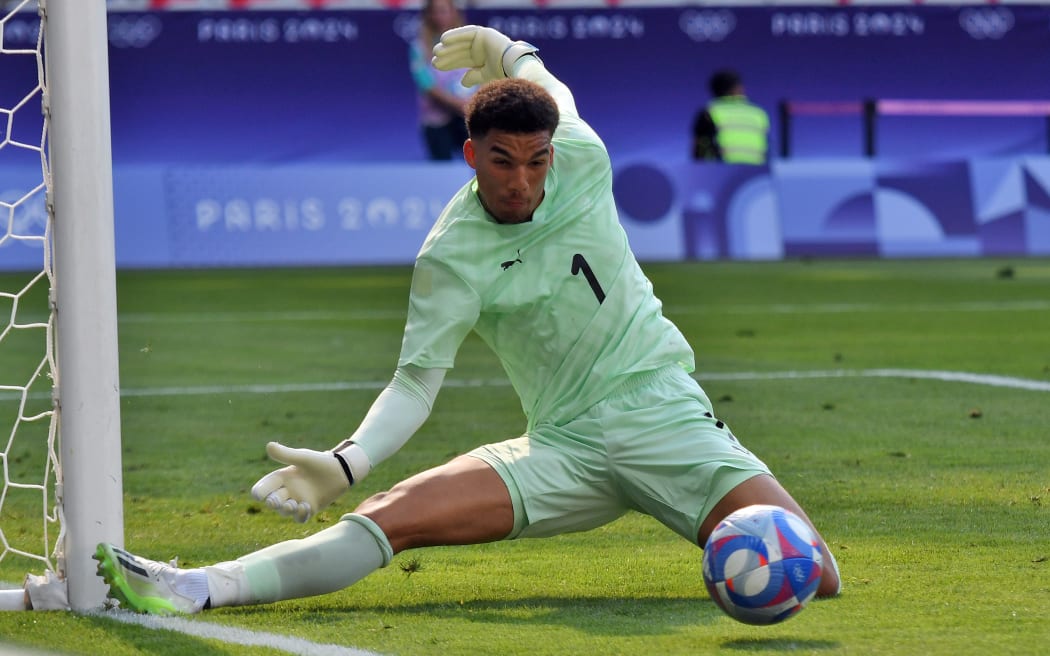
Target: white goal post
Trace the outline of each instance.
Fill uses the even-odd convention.
[[[49,286],[46,294],[0,289],[0,326],[0,346],[35,328],[43,327],[45,355],[26,381],[6,381],[0,369],[0,404],[17,407],[11,425],[0,425],[0,463],[3,477],[0,495],[0,565],[6,558],[44,570],[38,574],[27,572],[22,588],[0,590],[0,605],[6,609],[23,608],[89,610],[103,605],[106,591],[91,556],[98,541],[123,544],[123,515],[111,146],[110,139],[106,0],[0,0],[0,59],[36,54],[39,87],[25,90],[44,117],[39,143],[25,142],[18,129],[28,116],[26,103],[0,107],[0,174],[5,152],[39,151],[46,212],[46,227],[40,232],[18,219],[39,195],[40,188],[30,188],[21,199],[0,198],[0,259],[31,242],[41,251],[40,270],[27,276]],[[33,540],[13,542],[29,525],[20,506],[7,513],[17,494],[26,490],[43,498],[38,522],[40,553],[27,551]],[[24,26],[36,8],[39,26],[35,50],[12,44],[15,23]],[[24,457],[45,462],[34,483],[21,480],[18,463]],[[38,397],[50,381],[50,408],[34,414],[25,408],[42,405]],[[22,308],[30,298],[44,297],[45,308]],[[22,317],[43,313],[47,320],[30,321]],[[30,427],[42,419],[48,424],[44,431]],[[17,530],[7,530],[8,521],[17,524]]]

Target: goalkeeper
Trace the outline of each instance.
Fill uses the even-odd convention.
[[[122,606],[149,613],[195,612],[214,607],[267,603],[339,591],[389,563],[394,555],[407,549],[549,536],[599,527],[632,510],[649,514],[690,542],[702,546],[717,523],[732,511],[753,504],[775,504],[807,517],[763,463],[736,440],[690,373],[694,367],[693,353],[680,331],[661,314],[661,305],[633,255],[616,213],[609,156],[602,141],[579,116],[570,90],[548,72],[532,47],[486,27],[466,26],[447,31],[433,50],[438,69],[465,69],[464,86],[483,85],[469,103],[464,157],[476,175],[450,200],[419,251],[414,270],[406,325],[397,370],[350,438],[326,452],[268,444],[269,457],[285,465],[256,482],[251,494],[277,511],[304,523],[393,454],[423,425],[464,337],[473,329],[497,354],[521,402],[527,421],[523,436],[480,447],[368,498],[338,522],[307,538],[279,543],[231,561],[195,569],[182,569],[133,555],[111,544],[98,545],[99,573]],[[840,577],[825,543],[828,558],[817,595],[836,595]]]

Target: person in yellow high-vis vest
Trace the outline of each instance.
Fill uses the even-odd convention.
[[[766,163],[768,148],[769,119],[765,110],[749,101],[746,96],[740,75],[733,70],[725,69],[715,73],[709,80],[709,86],[713,99],[698,113],[693,125],[693,158],[697,160],[720,161],[725,163],[761,165]]]

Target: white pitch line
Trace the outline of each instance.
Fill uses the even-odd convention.
[[[118,319],[120,323],[148,324],[153,323],[173,324],[178,323],[224,323],[255,322],[295,322],[397,320],[403,321],[406,316],[406,310],[366,310],[356,309],[352,311],[306,311],[290,312],[268,311],[225,312],[211,313],[207,312],[197,313],[174,312],[170,313],[153,312],[145,313],[122,313]]]
[[[160,617],[138,614],[125,610],[95,611],[91,615],[130,624],[136,624],[147,628],[165,630],[201,638],[218,640],[230,644],[265,647],[284,651],[301,656],[381,656],[374,652],[331,644],[316,643],[300,638],[221,625],[179,617]]]
[[[892,311],[914,313],[949,312],[1050,311],[1050,301],[1038,300],[1019,300],[1017,301],[971,301],[912,304],[878,303],[828,303],[732,305],[719,308],[718,313],[725,314],[832,314],[886,312]],[[688,306],[665,306],[666,314],[670,316],[677,314],[691,315],[709,312],[711,308],[705,308],[702,304]]]
[[[252,384],[244,385],[227,385],[143,388],[126,388],[121,390],[121,397],[185,396],[194,395],[242,394],[271,394],[309,392],[382,390],[389,383],[389,379],[381,381],[340,381],[325,383]],[[509,386],[509,381],[505,379],[445,379],[443,387],[463,388],[468,387],[502,387]]]
[[[1050,393],[1050,382],[1009,376],[955,371],[886,368],[882,369],[842,370],[809,370],[757,372],[706,372],[693,375],[702,382],[724,380],[755,381],[789,379],[862,378],[891,378],[937,380]],[[341,381],[316,383],[259,384],[125,388],[121,390],[121,397],[147,397],[243,394],[275,394],[313,392],[382,390],[390,380],[377,381]],[[444,380],[443,386],[454,388],[487,387],[507,387],[510,382],[504,378],[482,379],[451,379]],[[20,399],[20,394],[0,391],[0,402]],[[46,398],[50,393],[32,393],[29,398]]]
[[[947,312],[1050,311],[1050,301],[1034,299],[1010,301],[967,301],[934,303],[785,303],[719,306],[718,312],[725,314],[832,314],[895,311],[916,313]],[[199,323],[353,321],[372,321],[405,320],[406,310],[353,310],[290,311],[200,312],[165,312],[121,313],[119,323],[136,324],[163,323]],[[699,305],[665,305],[665,313],[671,316],[703,314],[711,311],[710,306]]]
[[[1050,381],[1043,381],[998,375],[951,371],[901,369],[867,369],[863,370],[825,370],[803,371],[706,373],[695,377],[705,380],[764,380],[787,379],[844,378],[896,378],[936,380],[950,382],[962,382],[997,387],[1050,392]]]
[[[971,301],[919,303],[788,303],[725,305],[719,306],[717,311],[722,314],[744,315],[757,314],[837,314],[883,312],[889,311],[915,313],[946,312],[1021,312],[1050,310],[1050,301],[1035,299],[1008,301]],[[141,324],[240,323],[341,321],[405,321],[405,309],[373,310],[354,309],[343,311],[336,310],[214,312],[157,312],[121,313],[118,318],[120,324]],[[688,305],[667,305],[663,307],[667,316],[704,314],[711,312],[711,307],[702,304]],[[27,312],[20,314],[24,321],[38,322],[42,328],[46,325],[46,315]]]
[[[937,380],[1034,391],[1050,392],[1050,382],[1000,375],[953,371],[885,368],[881,369],[841,370],[812,370],[757,372],[707,372],[693,375],[701,381],[726,380],[755,380],[846,378],[895,378]],[[175,396],[224,394],[266,394],[329,391],[362,391],[383,389],[389,381],[349,381],[325,383],[254,384],[246,385],[140,388],[125,388],[120,395],[128,397]],[[510,385],[507,379],[452,379],[444,380],[443,386],[456,388],[477,387],[504,387]]]

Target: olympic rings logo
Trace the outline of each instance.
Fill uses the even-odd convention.
[[[418,35],[421,28],[421,19],[417,12],[405,13],[398,14],[395,18],[392,25],[394,33],[408,43],[412,42]]]
[[[732,12],[725,10],[687,10],[681,14],[679,21],[679,27],[689,38],[697,42],[717,42],[722,41],[734,31],[736,23],[735,16]]]
[[[140,49],[148,46],[159,37],[162,30],[162,23],[156,16],[142,16],[140,17],[110,17],[108,24],[108,35],[110,44],[116,48],[131,48]]]
[[[971,8],[961,11],[959,17],[960,26],[975,40],[995,40],[1002,39],[1014,26],[1015,22],[1013,13],[1009,9],[1003,8],[985,8],[975,9]]]

